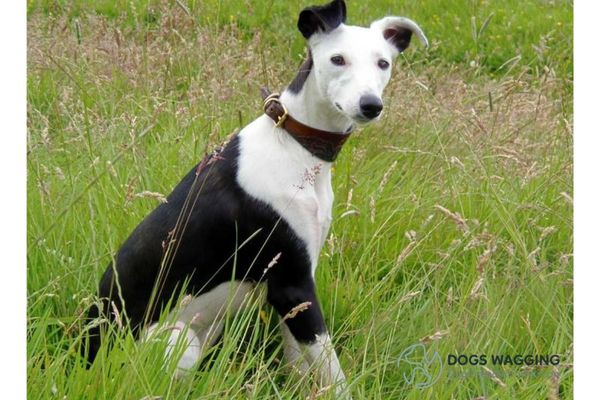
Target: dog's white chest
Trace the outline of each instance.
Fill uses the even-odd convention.
[[[271,206],[290,226],[306,246],[311,262],[313,274],[317,264],[319,254],[330,227],[333,196],[331,185],[331,164],[312,156],[282,130],[274,128],[273,123],[268,117],[262,116],[247,126],[240,134],[240,153],[238,163],[238,183],[247,193]]]

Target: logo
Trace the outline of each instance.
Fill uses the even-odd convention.
[[[441,376],[443,369],[443,363],[442,359],[437,351],[429,352],[422,343],[417,343],[406,348],[401,354],[397,362],[398,367],[404,370],[403,375],[406,384],[411,385],[419,389],[429,388],[438,381]]]

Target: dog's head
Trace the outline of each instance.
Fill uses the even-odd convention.
[[[390,79],[393,60],[408,47],[414,34],[424,45],[428,46],[428,40],[418,25],[411,20],[403,17],[388,16],[373,22],[368,28],[356,26],[345,25],[346,17],[346,6],[343,0],[335,0],[325,5],[308,7],[299,14],[298,28],[308,42],[312,59],[312,68],[317,88],[321,97],[326,98],[336,110],[355,122],[367,122],[379,117],[383,109],[382,93]]]

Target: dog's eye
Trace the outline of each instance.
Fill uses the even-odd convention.
[[[380,59],[378,62],[378,67],[383,70],[386,70],[390,66],[389,62],[383,59]]]
[[[333,64],[337,66],[341,66],[345,65],[345,61],[343,57],[339,55],[335,55],[337,56],[332,56],[331,59],[330,59]]]

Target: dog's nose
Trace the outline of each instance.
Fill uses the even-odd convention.
[[[383,104],[380,98],[374,95],[365,95],[360,98],[359,104],[361,112],[366,118],[373,119],[377,117],[381,112],[383,108]]]

